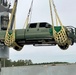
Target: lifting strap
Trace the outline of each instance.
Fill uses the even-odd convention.
[[[25,23],[23,27],[24,30],[25,26],[27,26],[29,22],[29,18],[31,18],[31,12],[32,14],[31,10],[32,12],[33,1],[34,0],[32,0],[31,4],[27,17],[25,21]],[[22,49],[22,46],[18,45],[15,41],[13,44],[13,47],[17,46],[19,49]]]
[[[32,9],[33,5],[33,0],[32,0],[31,5],[29,11],[27,15],[27,17],[25,21],[25,23],[23,27],[23,29],[27,26],[29,22],[29,18],[31,18]]]
[[[15,18],[14,18],[13,31],[12,30],[10,34],[9,32],[12,21],[13,16],[16,9],[16,4],[17,6],[16,2],[17,1],[15,1],[12,11],[8,25],[6,32],[5,39],[4,43],[6,43],[4,44],[8,46],[8,47],[12,46],[12,45],[15,41],[15,29],[16,23],[15,22]]]
[[[20,49],[18,50],[21,50],[23,46],[18,45],[15,41],[13,44],[13,47],[17,47],[16,46]]]
[[[54,1],[53,0],[49,0],[50,7],[51,17],[53,30],[53,34],[55,41],[59,44],[57,45],[62,45],[62,46],[66,44],[66,42],[69,42],[67,41],[68,39],[64,26],[63,26],[61,21],[57,13],[57,11],[55,7]],[[52,6],[53,6],[56,18],[56,23],[58,26],[58,21],[61,27],[59,31],[57,32],[54,27],[54,21],[53,17]]]

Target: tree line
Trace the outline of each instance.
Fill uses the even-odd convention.
[[[6,60],[1,60],[1,66],[4,67],[10,67],[13,66],[11,67],[16,66],[21,66],[32,65],[33,64],[31,60],[21,60],[15,61],[4,59]]]
[[[53,64],[51,65],[60,64],[70,64],[67,62],[53,62],[41,63],[33,63],[32,60],[20,60],[14,61],[5,59],[4,61],[2,58],[1,62],[1,66],[4,67],[9,67],[18,66],[22,66],[35,65],[40,65]]]

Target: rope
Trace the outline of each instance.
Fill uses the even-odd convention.
[[[30,16],[30,20],[31,22],[31,17],[33,4],[33,0],[32,0],[31,4],[27,17],[25,21],[25,23],[23,27],[24,30],[25,26],[27,26],[29,22],[29,18]]]

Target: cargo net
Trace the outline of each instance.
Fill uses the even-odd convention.
[[[58,33],[55,29],[54,27],[53,31],[53,35],[55,40],[58,44],[58,45],[62,45],[62,46],[66,44],[67,42],[67,40],[68,38],[65,30],[64,27],[61,27],[61,29]]]
[[[5,45],[9,46],[8,47],[12,46],[15,41],[15,34],[10,34],[8,33],[5,38],[6,38],[5,41]]]

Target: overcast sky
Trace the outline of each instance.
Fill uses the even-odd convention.
[[[22,59],[27,60],[25,59],[30,59],[35,63],[48,62],[59,61],[72,62],[76,62],[76,52],[75,47],[76,49],[76,44],[74,45],[69,47],[69,49],[65,51],[61,50],[58,46],[51,46],[43,47],[45,46],[41,47],[35,47],[31,45],[29,46],[30,45],[25,45],[21,51],[19,51],[19,52],[12,49],[10,49],[10,59],[15,60]],[[76,0],[54,0],[58,13],[63,24],[64,25],[66,26],[69,25],[76,27]],[[47,22],[51,24],[51,20],[49,6],[49,0],[34,0],[33,8],[32,13],[31,22]],[[16,27],[18,29],[23,28],[23,27],[27,14],[32,0],[18,0],[17,14],[16,17],[17,21],[16,24],[17,22]],[[14,0],[10,0],[12,1],[9,0],[11,3],[13,5]]]

